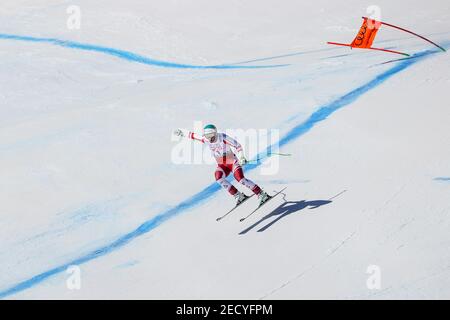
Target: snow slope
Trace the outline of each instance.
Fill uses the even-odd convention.
[[[326,40],[348,42],[354,35],[369,3],[348,0],[343,4],[322,0],[311,3],[264,1],[131,1],[75,1],[82,11],[81,30],[66,29],[67,8],[73,1],[5,1],[0,10],[0,163],[2,183],[0,187],[0,297],[13,299],[148,298],[234,298],[238,299],[357,298],[450,298],[450,191],[449,70],[448,55],[409,35],[382,28],[375,44],[414,53],[414,59],[381,64],[398,56],[326,46]],[[281,152],[292,153],[291,157],[273,157],[260,166],[248,166],[248,175],[269,191],[288,186],[284,200],[279,197],[245,223],[237,221],[256,204],[253,200],[218,224],[215,219],[234,203],[213,182],[214,165],[175,165],[170,158],[175,144],[170,134],[174,128],[192,128],[196,121],[216,123],[221,129],[279,129]],[[379,1],[383,20],[416,30],[448,48],[450,44],[450,6],[447,1],[384,1]],[[82,268],[82,290],[67,290],[67,267],[74,264]],[[373,264],[381,269],[381,289],[369,290],[367,268]],[[263,168],[279,160],[279,171],[265,176]]]

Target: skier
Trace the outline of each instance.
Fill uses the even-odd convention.
[[[239,191],[230,183],[225,178],[232,172],[237,181],[248,188],[258,196],[261,205],[272,197],[270,196],[251,180],[245,178],[242,167],[248,162],[245,157],[240,143],[235,140],[224,133],[218,133],[216,126],[209,124],[204,127],[202,137],[192,132],[179,129],[175,130],[174,134],[181,137],[185,137],[202,142],[208,146],[217,162],[217,167],[215,171],[215,178],[218,183],[233,196],[237,201],[236,205],[239,205],[250,197]]]

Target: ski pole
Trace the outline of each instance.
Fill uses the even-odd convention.
[[[257,163],[262,160],[268,158],[273,155],[284,156],[292,156],[292,154],[288,153],[283,153],[269,152],[268,154],[262,157],[258,157],[257,159],[248,161],[248,163]]]

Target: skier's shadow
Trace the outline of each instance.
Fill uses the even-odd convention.
[[[253,229],[265,221],[273,217],[277,217],[269,223],[256,231],[258,232],[262,232],[266,230],[285,217],[291,214],[299,211],[306,208],[314,209],[332,202],[331,200],[320,200],[304,201],[306,200],[298,201],[286,201],[284,194],[283,196],[284,202],[270,213],[268,214],[252,225],[239,233],[241,235],[245,234]]]

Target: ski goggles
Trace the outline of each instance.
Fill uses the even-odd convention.
[[[214,141],[217,135],[217,133],[215,132],[206,132],[205,134],[204,132],[204,137],[209,141],[211,142]]]

